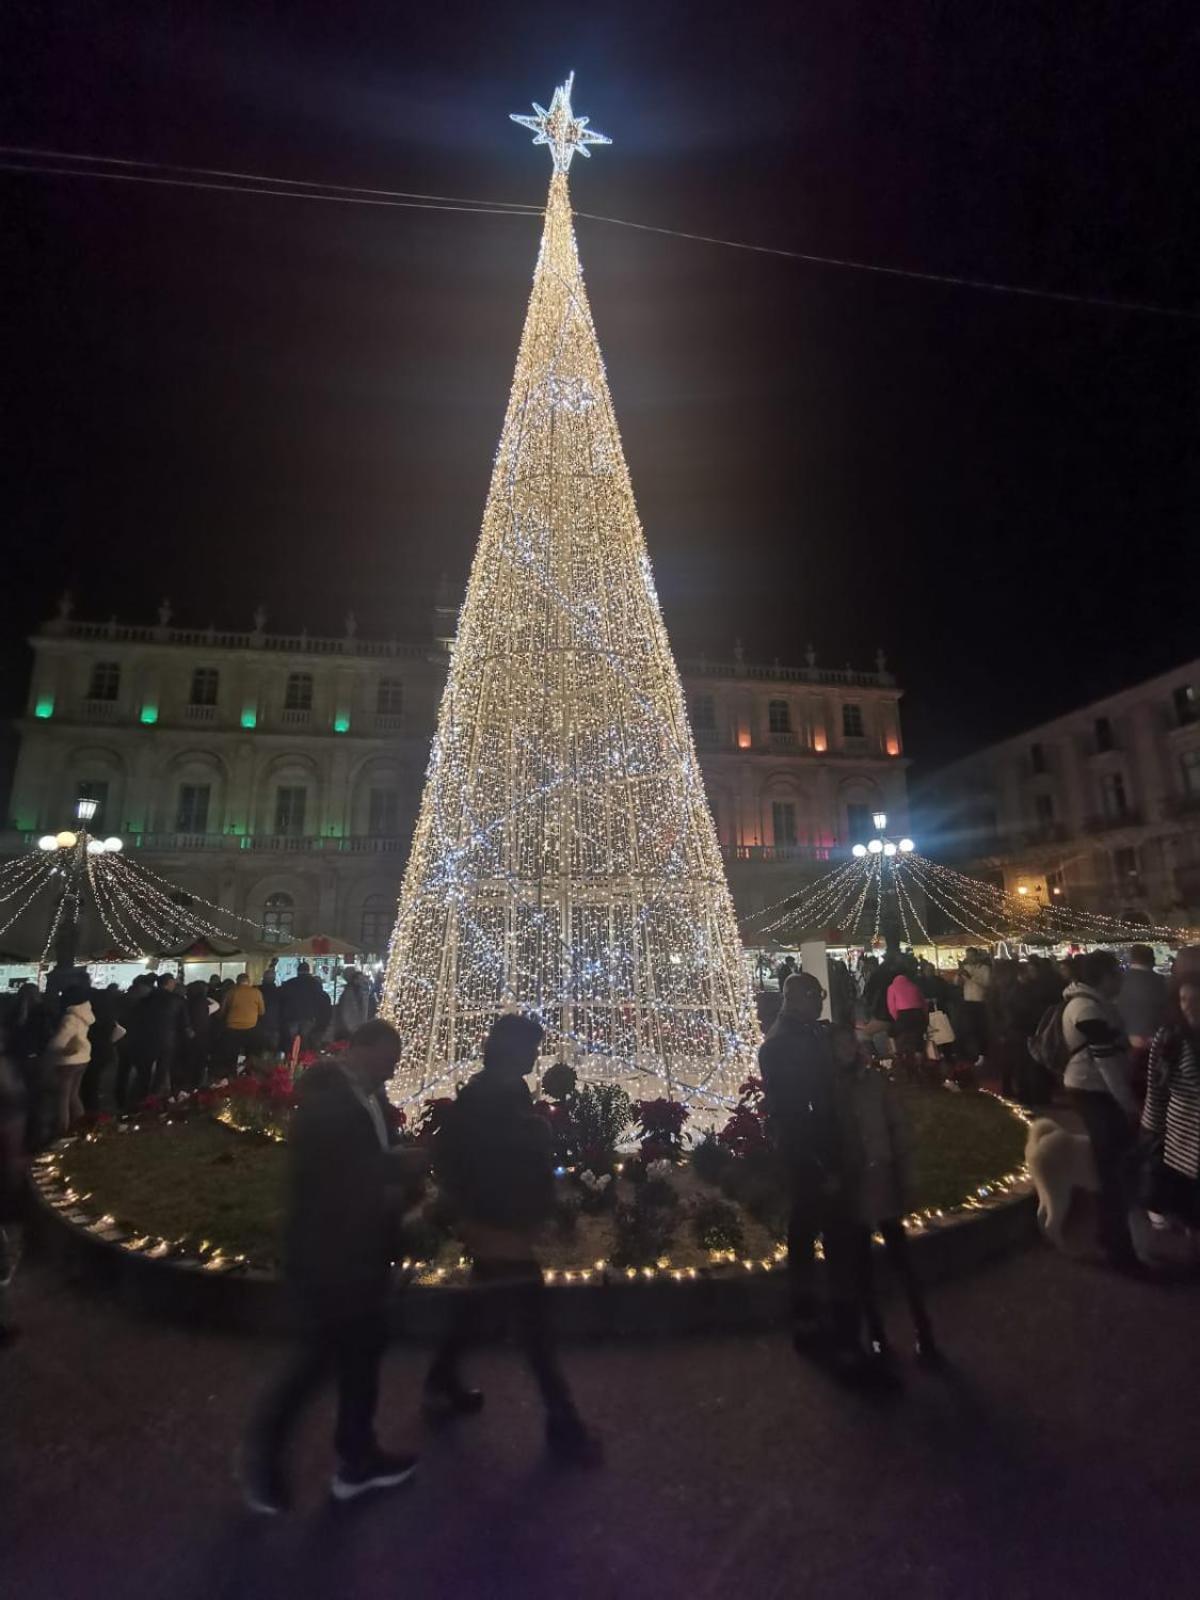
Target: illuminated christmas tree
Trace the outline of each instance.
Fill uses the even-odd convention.
[[[513,117],[550,148],[553,170],[540,250],[509,403],[432,748],[426,784],[389,955],[383,1011],[405,1035],[404,1055],[391,1092],[401,1103],[443,1091],[469,1071],[496,1012],[513,1007],[537,1014],[547,1028],[546,1051],[571,1061],[586,1081],[618,1081],[634,1093],[687,1099],[700,1111],[734,1099],[758,1043],[751,987],[676,669],[664,626],[582,278],[567,189],[571,158],[607,141],[572,112],[570,78],[533,117]]]

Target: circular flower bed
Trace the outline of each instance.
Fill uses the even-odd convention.
[[[586,1282],[616,1275],[637,1278],[770,1268],[782,1259],[787,1199],[765,1139],[761,1085],[751,1078],[724,1129],[692,1141],[687,1134],[687,1107],[665,1100],[634,1102],[612,1085],[579,1087],[570,1068],[547,1072],[537,1109],[550,1124],[557,1159],[558,1199],[539,1251],[550,1281]],[[286,1126],[296,1095],[290,1070],[278,1066],[164,1102],[149,1101],[128,1121],[103,1120],[47,1156],[44,1170],[62,1183],[55,1202],[91,1230],[144,1254],[198,1258],[214,1270],[276,1269],[283,1216]],[[914,1132],[914,1231],[936,1226],[950,1214],[991,1205],[1021,1183],[1025,1127],[1020,1115],[993,1095],[898,1084]],[[451,1282],[466,1266],[450,1209],[431,1183],[420,1206],[405,1219],[402,1249],[422,1282]],[[449,1100],[434,1100],[410,1131],[396,1112],[402,1138],[433,1146]]]

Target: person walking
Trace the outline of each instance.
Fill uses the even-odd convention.
[[[302,1051],[312,1050],[324,1035],[329,1023],[332,1008],[329,997],[322,983],[313,975],[308,962],[300,961],[295,976],[279,986],[282,1046],[288,1052],[298,1037]]]
[[[1147,1096],[1140,1120],[1147,1165],[1144,1196],[1149,1210],[1175,1218],[1195,1235],[1200,1234],[1200,977],[1187,977],[1174,984],[1166,1021],[1156,1032],[1150,1046]]]
[[[218,1006],[210,999],[208,985],[204,980],[198,979],[187,984],[184,994],[184,1002],[188,1036],[184,1056],[185,1078],[184,1087],[193,1090],[200,1087],[207,1081],[212,1059],[212,1049],[215,1037],[213,1022]]]
[[[800,973],[788,979],[780,1012],[760,1048],[758,1058],[765,1094],[768,1138],[786,1174],[791,1196],[787,1241],[794,1342],[798,1351],[814,1351],[828,1335],[835,1367],[849,1376],[861,1367],[861,1350],[857,1337],[858,1312],[853,1290],[853,1227],[842,1174],[842,1152],[834,1098],[834,1071],[828,1029],[820,1020],[825,994],[815,975]],[[824,1242],[827,1306],[821,1307],[815,1288],[815,1245],[819,1235]]]
[[[460,1092],[435,1140],[435,1170],[458,1214],[462,1239],[473,1259],[471,1292],[459,1298],[453,1326],[434,1358],[425,1381],[426,1414],[448,1416],[477,1413],[483,1406],[483,1393],[463,1384],[462,1357],[479,1333],[479,1319],[488,1305],[496,1306],[515,1327],[545,1406],[547,1447],[556,1458],[577,1465],[597,1465],[603,1457],[600,1443],[582,1422],[558,1360],[547,1318],[546,1291],[535,1249],[536,1232],[555,1209],[552,1142],[548,1124],[535,1113],[525,1078],[535,1067],[544,1030],[534,1017],[507,1012],[496,1019],[483,1046],[483,1067]]]
[[[372,989],[366,975],[354,966],[343,968],[344,988],[334,1007],[334,1037],[339,1040],[349,1038],[357,1028],[370,1019],[374,1010]]]
[[[222,1055],[222,1070],[227,1074],[234,1074],[240,1055],[248,1058],[255,1053],[260,1041],[259,1028],[265,1013],[265,1004],[261,990],[251,984],[247,972],[238,973],[232,988],[225,992],[220,1009],[219,1018],[222,1030],[220,1034],[220,1047]]]
[[[129,1009],[127,1015],[127,1052],[118,1069],[117,1104],[122,1112],[139,1103],[151,1092],[169,1095],[177,1061],[182,1057],[187,1043],[187,1027],[184,1000],[173,973],[160,973],[153,989]]]
[[[96,1021],[87,989],[75,988],[64,991],[65,1010],[47,1046],[48,1085],[55,1097],[57,1134],[64,1138],[84,1117],[84,1108],[80,1093],[82,1079],[91,1057],[89,1031]]]
[[[911,1135],[901,1102],[901,1091],[878,1066],[869,1065],[853,1028],[834,1026],[831,1033],[847,1192],[855,1211],[853,1219],[857,1298],[861,1304],[871,1348],[876,1357],[886,1361],[891,1355],[874,1281],[873,1234],[881,1234],[889,1264],[905,1293],[914,1326],[916,1354],[925,1365],[941,1361],[921,1286],[910,1253],[903,1218],[911,1205]]]
[[[1115,1002],[1123,981],[1119,959],[1109,951],[1097,950],[1075,958],[1073,965],[1077,980],[1065,988],[1062,1030],[1067,1057],[1063,1080],[1070,1102],[1080,1116],[1090,1140],[1100,1187],[1098,1237],[1109,1262],[1119,1270],[1138,1277],[1145,1272],[1134,1250],[1127,1217],[1131,1201],[1129,1165],[1138,1121],[1138,1107],[1131,1085],[1131,1068],[1128,1042]]]
[[[397,1207],[392,1202],[428,1163],[424,1151],[395,1149],[380,1093],[400,1058],[401,1038],[392,1025],[377,1019],[356,1030],[345,1053],[319,1061],[301,1076],[289,1141],[289,1196],[283,1264],[297,1315],[299,1346],[288,1368],[263,1396],[247,1434],[242,1461],[242,1488],[249,1508],[267,1515],[285,1511],[291,1503],[285,1465],[287,1447],[303,1409],[329,1375],[336,1378],[338,1397],[335,1443],[338,1464],[330,1485],[334,1499],[345,1502],[372,1490],[398,1486],[412,1478],[417,1462],[412,1454],[389,1454],[378,1445],[374,1426],[382,1358],[387,1338],[387,1301]]]

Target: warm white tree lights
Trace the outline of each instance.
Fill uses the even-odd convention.
[[[404,1034],[404,1053],[392,1091],[397,1101],[418,1100],[466,1074],[497,1011],[510,1005],[537,1013],[547,1028],[547,1048],[573,1062],[586,1077],[711,1105],[734,1098],[758,1042],[751,990],[677,673],[664,627],[583,282],[571,218],[567,174],[573,155],[606,140],[572,112],[570,78],[535,117],[515,117],[551,149],[553,171],[541,245],[510,398],[431,753],[426,784],[389,954],[383,1009]]]

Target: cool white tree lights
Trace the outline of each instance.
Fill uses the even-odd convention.
[[[570,108],[571,78],[534,117],[514,117],[550,147],[553,169],[538,262],[510,397],[439,718],[388,960],[383,1011],[404,1033],[404,1054],[391,1092],[397,1101],[418,1100],[465,1075],[496,1012],[508,1005],[536,1013],[547,1027],[547,1049],[574,1062],[586,1077],[711,1105],[732,1100],[752,1061],[757,1034],[750,984],[677,674],[664,627],[578,260],[566,180],[571,158],[604,139]]]

